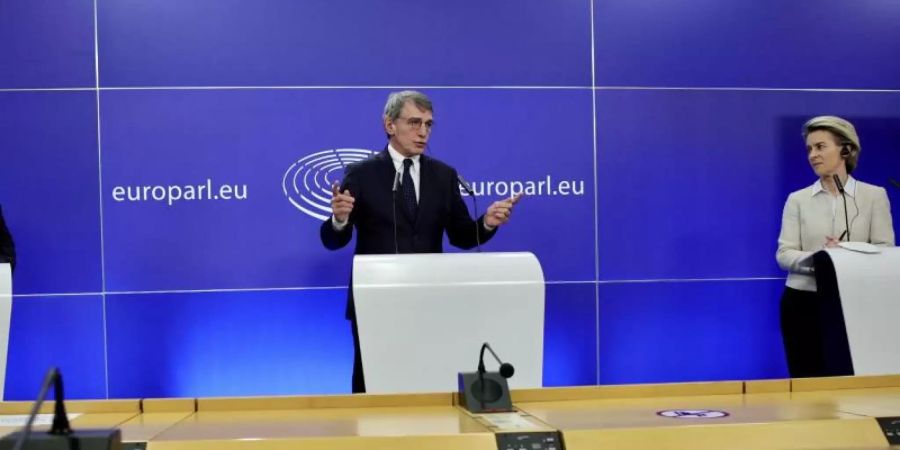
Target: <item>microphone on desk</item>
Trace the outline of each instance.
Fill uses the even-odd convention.
[[[481,252],[481,245],[480,231],[481,226],[478,224],[477,219],[478,216],[477,201],[475,194],[470,184],[459,174],[457,174],[457,181],[463,188],[472,199],[474,216],[476,217],[475,224],[475,232],[477,252]]]
[[[515,370],[513,366],[509,363],[502,362],[500,359],[487,342],[485,342],[482,346],[479,359],[479,363],[477,371],[482,374],[486,373],[484,362],[484,353],[487,349],[500,366],[499,371],[500,375],[504,378],[509,378],[513,376]]]
[[[0,450],[122,450],[121,435],[119,429],[106,429],[73,431],[70,426],[64,403],[64,393],[62,376],[58,368],[51,368],[48,372],[26,422],[21,431],[10,434],[0,439]],[[32,434],[33,424],[51,386],[54,388],[55,405],[52,425],[50,431],[46,433]]]
[[[392,188],[392,216],[395,253],[399,254],[397,223],[396,205],[397,203],[397,193],[400,182],[401,172],[398,170],[396,170]]]
[[[486,341],[481,348],[478,366],[476,372],[458,373],[459,396],[461,405],[472,413],[501,412],[507,412],[512,411],[512,406],[507,379],[514,375],[515,370],[511,364],[503,362]],[[484,360],[484,353],[487,349],[500,365],[499,372],[489,372],[485,369]]]
[[[843,232],[839,238],[839,241],[844,239],[843,238],[846,233],[847,242],[851,240],[850,233],[850,228],[848,216],[846,195],[844,187],[841,182],[839,177],[837,174],[833,174],[833,179],[837,188],[841,195],[843,199],[843,203],[845,220],[845,225],[846,227],[844,233]]]

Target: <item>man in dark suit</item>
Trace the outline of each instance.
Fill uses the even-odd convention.
[[[475,220],[471,218],[460,194],[456,169],[440,161],[423,154],[433,126],[433,110],[431,101],[424,94],[413,91],[391,93],[385,107],[383,122],[389,142],[384,151],[367,160],[347,166],[342,186],[333,185],[332,216],[321,225],[320,233],[323,244],[330,250],[342,248],[351,240],[354,227],[357,231],[355,254],[426,253],[440,253],[445,231],[451,244],[464,249],[469,249],[492,238],[498,227],[508,221],[513,207],[520,195],[491,204],[484,215]],[[353,375],[353,393],[366,392],[351,288],[348,298],[346,315],[352,325],[355,353]]]
[[[11,269],[15,270],[16,258],[14,243],[3,218],[2,211],[2,207],[0,207],[0,263],[8,263],[11,265]]]

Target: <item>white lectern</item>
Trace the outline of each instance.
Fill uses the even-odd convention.
[[[476,371],[481,343],[489,342],[501,358],[515,366],[515,374],[509,381],[511,388],[534,388],[542,386],[543,341],[545,288],[542,267],[532,253],[457,253],[451,254],[360,255],[353,258],[353,292],[367,393],[452,392],[458,390],[457,373]],[[486,360],[488,371],[497,370],[496,362]]]
[[[5,378],[7,362],[8,348],[12,302],[12,289],[11,268],[9,264],[3,263],[0,266],[0,400],[4,399]]]
[[[840,248],[826,250],[815,254],[816,274],[820,301],[834,301],[839,304],[846,332],[846,344],[836,344],[836,352],[840,352],[841,347],[848,345],[854,375],[869,375],[900,374],[900,328],[898,320],[900,316],[900,248],[889,247],[876,254],[866,254]]]

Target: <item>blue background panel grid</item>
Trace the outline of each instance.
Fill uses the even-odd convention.
[[[31,399],[48,365],[61,365],[72,398],[348,393],[352,350],[349,325],[342,317],[353,247],[330,253],[318,241],[318,225],[328,212],[327,186],[341,177],[343,164],[386,145],[380,117],[387,92],[416,87],[433,97],[437,122],[427,153],[454,165],[477,189],[479,211],[510,193],[511,186],[545,183],[517,206],[512,222],[484,247],[484,251],[532,251],[540,258],[547,281],[543,383],[552,386],[786,377],[778,325],[778,303],[785,277],[773,259],[786,195],[813,182],[799,128],[810,116],[836,113],[856,123],[862,142],[858,179],[888,188],[895,219],[900,213],[900,154],[900,4],[893,0],[754,0],[720,1],[606,0],[425,2],[348,0],[196,0],[6,0],[0,6],[0,203],[19,250],[5,399]],[[323,153],[328,162],[313,166],[301,162]],[[183,193],[202,186],[206,193],[188,201]],[[155,198],[177,188],[182,199]]]

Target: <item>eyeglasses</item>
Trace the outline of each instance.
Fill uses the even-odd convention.
[[[404,120],[409,127],[416,129],[421,129],[424,123],[426,131],[430,132],[435,124],[433,120],[424,121],[420,118],[408,118],[400,117],[398,118]]]

